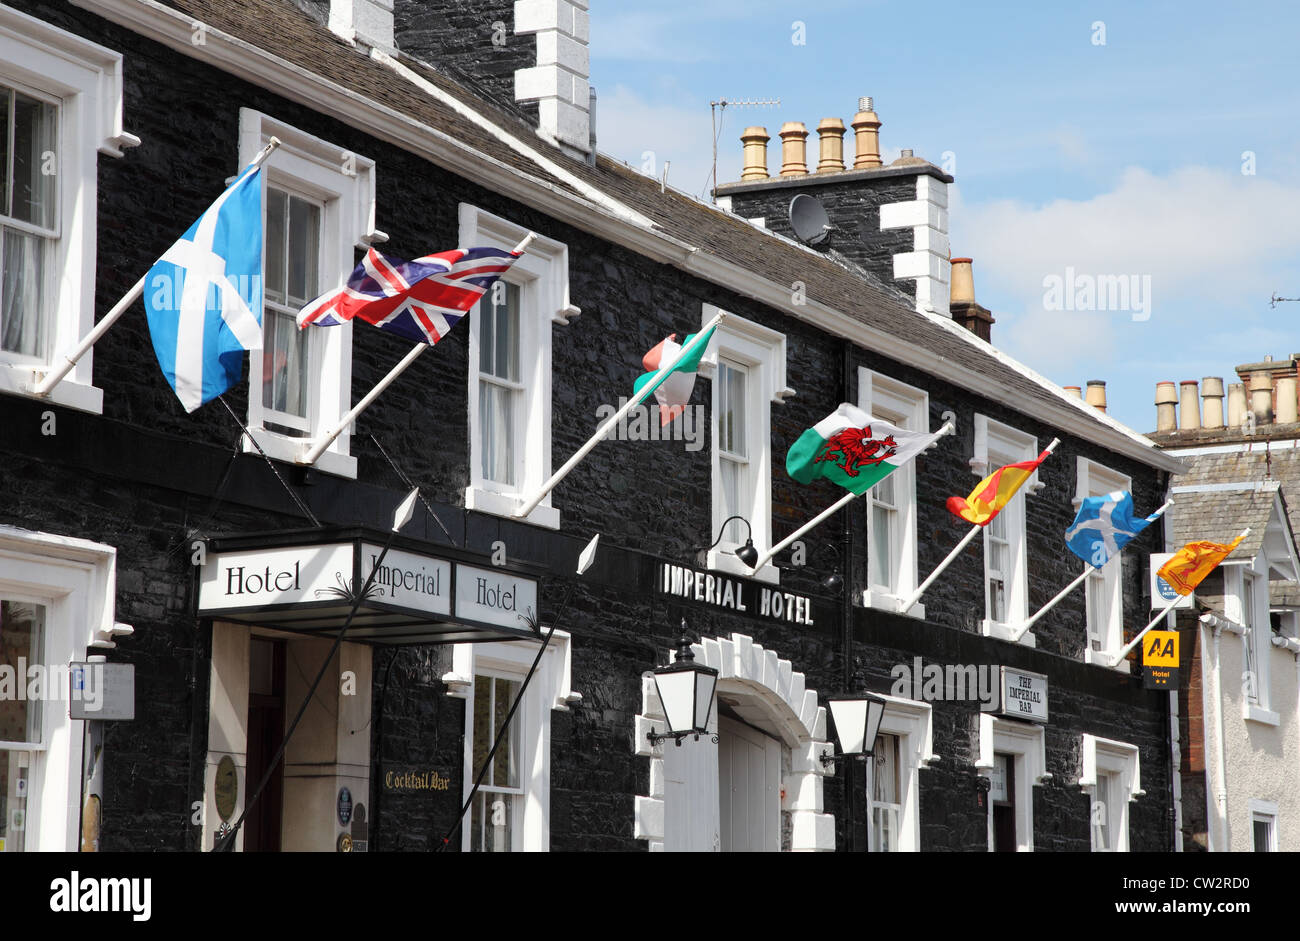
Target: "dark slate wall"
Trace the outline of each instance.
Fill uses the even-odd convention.
[[[98,310],[103,313],[205,207],[237,168],[238,109],[249,106],[377,161],[378,226],[392,235],[384,250],[405,258],[457,244],[457,203],[467,201],[569,245],[572,301],[584,311],[571,325],[554,327],[553,456],[556,467],[597,427],[596,406],[629,393],[643,354],[669,332],[697,329],[705,301],[786,333],[791,400],[771,407],[773,454],[782,455],[797,435],[856,392],[856,367],[862,364],[929,390],[932,428],[946,408],[957,412],[959,432],[919,461],[921,573],[929,572],[964,531],[942,506],[944,497],[969,493],[972,416],[976,410],[1050,440],[1054,429],[865,350],[853,350],[846,378],[844,343],[790,317],[580,232],[337,122],[150,42],[73,7],[27,1],[15,5],[126,54],[126,127],[145,142],[121,159],[100,159]],[[0,492],[0,522],[107,542],[119,548],[118,618],[137,627],[112,658],[137,664],[141,718],[109,732],[103,845],[108,849],[191,847],[196,836],[188,822],[206,750],[208,630],[196,620],[188,546],[195,536],[306,525],[273,476],[256,456],[233,456],[238,429],[218,404],[186,416],[156,367],[142,314],[136,307],[95,348],[95,381],[104,391],[104,417],[57,410],[59,434],[40,435],[41,403],[0,396],[4,465],[12,485]],[[929,624],[854,610],[850,651],[839,618],[799,630],[631,592],[617,565],[577,589],[560,625],[573,635],[573,688],[584,695],[579,707],[553,714],[551,846],[556,849],[643,849],[632,835],[632,798],[648,791],[648,761],[633,755],[632,718],[640,709],[640,674],[664,660],[683,610],[703,636],[743,632],[792,662],[823,695],[860,685],[887,691],[890,665],[912,659],[1008,663],[1051,674],[1053,684],[1048,766],[1058,780],[1038,792],[1042,847],[1087,848],[1086,803],[1076,787],[1078,734],[1087,731],[1140,744],[1146,797],[1133,806],[1134,847],[1160,848],[1169,764],[1162,742],[1163,705],[1129,680],[1077,662],[1084,641],[1081,591],[1038,627],[1039,652],[983,640],[974,633],[983,609],[982,560],[977,541],[926,598]],[[430,498],[457,542],[482,551],[502,537],[514,560],[534,562],[556,573],[542,582],[543,616],[557,616],[576,549],[597,531],[605,543],[684,563],[711,541],[709,455],[672,442],[602,443],[553,495],[564,524],[559,535],[461,509],[467,478],[467,334],[461,329],[416,363],[363,419],[352,447],[360,465],[357,482],[281,465],[281,473],[325,523],[382,523],[403,488],[370,439],[372,433]],[[432,653],[400,654],[386,694],[379,688],[388,653],[375,657],[375,695],[386,711],[374,741],[375,763],[429,766],[450,774],[457,790],[428,796],[384,795],[379,846],[430,849],[458,814],[463,703],[447,697]],[[1030,499],[1031,610],[1045,601],[1079,571],[1060,539],[1073,514],[1074,459],[1081,452],[1132,476],[1139,510],[1159,503],[1157,474],[1068,437],[1041,475],[1048,488]],[[921,773],[923,846],[983,849],[984,824],[974,785],[971,703],[935,707],[937,766]],[[778,537],[838,497],[829,485],[799,488],[785,479],[775,461],[772,521]],[[405,351],[377,330],[354,330],[353,397],[358,399]],[[783,586],[836,605],[819,583],[832,565],[821,544],[842,542],[843,522],[833,520],[810,538],[810,569],[784,571]],[[1127,623],[1138,623],[1145,609],[1139,558],[1155,546],[1138,542],[1124,571]],[[864,510],[852,509],[850,575],[855,598],[865,577]],[[842,814],[843,785],[831,781],[825,799],[844,837],[862,824]],[[416,535],[445,544],[433,522],[420,517]],[[710,382],[700,381],[695,400],[707,404]],[[242,414],[246,391],[226,397]]]
[[[730,194],[733,212],[746,218],[763,218],[765,228],[792,239],[796,239],[789,217],[790,202],[799,194],[811,195],[821,202],[835,230],[827,240],[811,248],[841,261],[845,259],[870,273],[878,281],[910,297],[915,297],[915,279],[906,279],[895,282],[893,274],[893,255],[914,250],[914,236],[911,227],[885,230],[880,229],[880,205],[916,200],[916,178],[915,174],[832,182],[810,175],[800,186],[738,191]]]
[[[537,102],[517,103],[514,96],[514,72],[537,65],[537,43],[535,35],[516,35],[514,29],[514,0],[396,0],[394,7],[395,44],[401,51],[426,62],[508,111],[536,126],[538,107]]]

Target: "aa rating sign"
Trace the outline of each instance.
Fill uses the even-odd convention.
[[[1176,689],[1179,685],[1179,634],[1175,631],[1153,631],[1149,632],[1143,640],[1144,687],[1150,689]]]

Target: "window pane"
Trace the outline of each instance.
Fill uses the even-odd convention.
[[[492,741],[491,737],[492,685],[490,679],[476,676],[474,686],[473,739],[472,747],[473,763],[472,773],[476,775],[483,766]],[[484,784],[493,784],[490,770],[484,778]]]
[[[1099,575],[1090,574],[1086,582],[1087,588],[1086,606],[1088,630],[1091,649],[1096,650],[1102,650],[1104,645],[1105,623],[1104,596],[1104,578]]]
[[[27,813],[32,753],[23,751],[0,751],[0,852],[22,852],[25,848],[25,835],[32,823],[27,818]]]
[[[513,798],[505,794],[480,791],[475,795],[471,815],[471,850],[475,852],[508,852],[512,848],[513,816]]]
[[[872,584],[893,588],[893,555],[892,548],[895,511],[879,503],[873,503],[872,510],[871,544],[869,554],[869,577]]]
[[[492,783],[499,787],[519,787],[516,734],[518,729],[518,712],[515,721],[504,735],[493,760]],[[494,735],[499,734],[518,694],[520,683],[499,678],[494,681]]]
[[[744,368],[721,360],[719,364],[718,425],[718,445],[724,450],[742,457],[748,457],[746,430],[747,426],[746,405],[747,401],[746,392],[747,373]]]
[[[988,587],[989,593],[989,615],[991,620],[1001,623],[1006,621],[1005,594],[1005,584],[1001,578],[990,578]]]
[[[265,301],[287,305],[286,290],[286,253],[288,197],[283,191],[268,187],[267,192],[265,259]]]
[[[0,698],[0,741],[39,743],[41,739],[41,698],[53,692],[44,688],[45,678],[41,678],[39,691],[29,684],[37,675],[28,673],[31,666],[43,663],[43,638],[45,611],[42,605],[6,600],[0,602],[0,667],[8,667],[3,671],[13,676],[15,695]],[[28,691],[39,692],[38,698],[29,698]],[[15,693],[19,685],[25,694],[20,698]],[[0,751],[0,761],[7,754]]]
[[[44,240],[38,237],[0,226],[0,238],[3,242],[3,277],[0,286],[0,350],[26,356],[41,357],[45,356],[45,325],[40,314],[43,304],[44,262]]]
[[[493,374],[500,378],[513,382],[519,382],[521,373],[520,363],[519,289],[517,285],[507,283],[504,293],[504,304],[494,304],[493,313],[496,324]],[[502,293],[495,290],[492,293],[494,299]]]
[[[1272,828],[1270,822],[1256,818],[1253,822],[1253,839],[1255,852],[1272,852]]]
[[[320,228],[320,207],[299,197],[293,196],[289,198],[287,254],[288,258],[288,306],[298,309],[318,295],[318,276]]]
[[[895,495],[895,481],[894,472],[890,474],[878,482],[873,488],[872,497],[873,501],[884,504],[888,507],[892,507],[896,506]]]
[[[10,216],[44,228],[54,228],[56,223],[57,163],[55,156],[56,110],[53,106],[14,91],[13,96],[13,139],[11,201]]]
[[[9,156],[10,116],[13,94],[11,89],[0,87],[0,215],[8,215],[10,211],[11,176]]]
[[[747,469],[744,465],[724,457],[719,457],[719,463],[724,519],[737,514],[748,519],[750,507],[742,503],[742,496],[747,494]],[[748,532],[744,525],[738,520],[731,520],[723,530],[724,540],[737,543],[741,542]]]
[[[313,335],[311,330],[298,330],[294,315],[268,309],[264,311],[263,388],[263,407],[306,419],[310,392],[309,344]]]
[[[487,480],[511,486],[515,485],[515,402],[518,392],[498,386],[486,380],[480,380],[479,419],[480,428],[481,474]]]

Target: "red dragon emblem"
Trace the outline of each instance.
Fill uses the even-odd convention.
[[[872,438],[871,425],[860,428],[849,428],[832,435],[814,460],[815,464],[829,459],[842,468],[848,477],[857,477],[859,467],[877,465],[897,453],[897,442],[891,434],[881,439]]]

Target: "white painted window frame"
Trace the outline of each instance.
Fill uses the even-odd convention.
[[[1101,569],[1099,574],[1103,581],[1107,618],[1105,638],[1102,651],[1093,651],[1088,639],[1087,614],[1083,625],[1084,639],[1084,663],[1097,664],[1125,673],[1130,671],[1128,660],[1124,660],[1114,667],[1110,667],[1110,659],[1122,646],[1123,630],[1122,559],[1112,561]],[[1085,498],[1121,490],[1131,492],[1132,486],[1131,478],[1090,459],[1081,456],[1076,458],[1076,493],[1072,504],[1077,508]],[[1083,571],[1089,571],[1092,579],[1093,566],[1085,562]],[[1085,583],[1085,605],[1090,605],[1087,588]]]
[[[466,508],[509,518],[552,474],[552,327],[565,325],[581,311],[569,302],[568,245],[539,235],[502,279],[520,288],[520,381],[524,388],[520,422],[522,437],[516,448],[516,483],[512,486],[486,479],[481,472],[481,448],[479,424],[479,306],[469,312],[468,397],[470,483],[464,494]],[[528,229],[467,203],[459,203],[459,244],[463,248],[488,246],[511,250],[528,234]],[[526,521],[554,530],[560,527],[560,511],[552,505],[552,495],[548,493]]]
[[[892,473],[900,523],[899,531],[893,534],[893,549],[898,559],[897,582],[891,586],[870,585],[863,593],[863,606],[898,613],[901,604],[916,588],[920,581],[918,557],[916,476],[915,459],[907,462]],[[883,419],[909,431],[929,432],[929,405],[927,392],[866,368],[858,367],[858,406],[873,417]],[[874,546],[873,491],[867,493],[867,546]],[[924,619],[925,606],[918,601],[905,615]]]
[[[303,132],[254,109],[240,108],[239,164],[245,167],[274,135],[282,144],[267,160],[262,178],[264,208],[268,184],[322,205],[319,270],[321,293],[343,286],[355,266],[355,252],[387,238],[375,229],[375,161]],[[315,393],[308,409],[309,438],[294,437],[266,429],[265,422],[274,422],[276,414],[262,406],[263,350],[250,350],[248,417],[249,429],[268,456],[292,463],[299,460],[310,439],[319,438],[336,425],[352,406],[352,323],[331,327],[307,327],[312,330],[309,386]],[[351,430],[346,429],[313,465],[323,471],[355,480],[357,461],[350,453]],[[405,353],[401,343],[394,343],[394,361]],[[244,452],[256,451],[254,444],[243,438]]]
[[[1053,776],[1046,771],[1045,726],[1004,719],[982,712],[978,719],[978,758],[974,766],[979,774],[989,778],[995,765],[995,753],[1013,755],[1014,788],[1016,796],[1016,830],[1017,852],[1033,852],[1033,793],[1030,787],[1049,781]],[[986,800],[988,844],[989,851],[993,851],[993,825],[992,800]]]
[[[1112,852],[1126,852],[1130,851],[1128,803],[1146,794],[1141,788],[1139,749],[1132,744],[1099,737],[1085,733],[1082,737],[1082,775],[1078,783],[1094,804],[1098,799],[1099,773],[1116,775],[1118,782],[1115,795],[1115,808],[1121,815],[1111,828],[1117,839]],[[1093,851],[1098,851],[1095,842],[1095,831],[1092,825],[1094,811],[1090,807],[1089,822]]]
[[[1011,565],[1006,587],[1006,621],[999,622],[991,619],[992,603],[988,590],[991,554],[989,528],[985,526],[983,535],[985,567],[984,579],[986,610],[980,627],[982,635],[1011,640],[1028,617],[1027,498],[1043,488],[1036,470],[999,514],[1004,519]],[[999,467],[1036,458],[1040,452],[1036,437],[977,413],[974,417],[974,449],[969,464],[974,475],[983,478]],[[1031,647],[1037,646],[1032,630],[1023,633],[1018,642]]]
[[[1251,798],[1249,802],[1249,809],[1251,817],[1251,851],[1258,851],[1255,844],[1254,827],[1255,822],[1266,822],[1269,826],[1269,845],[1265,851],[1270,852],[1278,852],[1278,824],[1279,808],[1277,802]]]
[[[1247,564],[1223,565],[1226,615],[1244,628],[1240,636],[1242,664],[1242,687],[1241,694],[1243,719],[1275,727],[1280,726],[1281,718],[1279,712],[1271,708],[1271,661],[1273,652],[1271,622],[1269,615],[1269,565],[1262,551]],[[1253,701],[1247,693],[1247,674],[1252,665],[1249,653],[1252,640],[1255,648],[1254,668],[1256,697]],[[1247,578],[1254,581],[1254,597],[1253,612],[1245,611]]]
[[[109,646],[114,632],[130,629],[114,623],[116,548],[85,540],[0,526],[0,596],[32,600],[46,607],[42,660],[47,666],[85,660],[96,645]],[[42,702],[40,743],[5,743],[2,749],[32,752],[28,783],[26,850],[72,852],[79,850],[84,722],[69,719],[65,700]]]
[[[544,852],[550,849],[551,711],[566,710],[582,696],[571,689],[571,635],[557,628],[526,691],[519,710],[525,717],[521,722],[516,715],[520,735],[520,788],[515,849],[526,852]],[[461,799],[463,803],[480,769],[473,766],[473,712],[475,675],[493,675],[522,682],[537,655],[537,641],[510,641],[454,645],[452,671],[442,677],[450,696],[465,699],[464,751]],[[462,849],[468,851],[471,835],[471,815],[468,811],[462,821]]]
[[[773,544],[771,517],[771,478],[773,459],[770,404],[781,404],[795,392],[786,386],[786,335],[733,314],[728,314],[715,331],[701,360],[699,375],[711,381],[711,526],[709,542],[717,538],[728,514],[723,497],[718,422],[719,389],[716,380],[719,357],[730,360],[747,367],[746,396],[747,421],[746,429],[750,481],[754,489],[752,502],[741,501],[741,515],[750,523],[754,545],[761,551]],[[724,538],[708,553],[707,564],[710,569],[779,584],[779,569],[770,561],[754,574],[733,553],[744,544]],[[720,312],[715,306],[703,304],[701,323],[705,324]]]
[[[940,758],[933,751],[933,725],[931,704],[910,699],[880,694],[876,694],[887,702],[878,732],[897,736],[899,743],[900,816],[898,852],[920,852],[919,771]],[[866,796],[868,836],[867,846],[870,846],[874,821],[870,813],[872,788],[872,782],[868,773]]]
[[[140,139],[122,130],[123,55],[6,6],[0,6],[0,82],[17,84],[58,100],[58,238],[48,240],[44,317],[48,317],[46,347],[40,362],[0,361],[0,393],[32,396],[38,373],[44,373],[92,329],[95,320],[98,154],[121,158],[122,148],[138,146]],[[103,414],[103,393],[93,382],[93,348],[43,400],[93,414]]]

